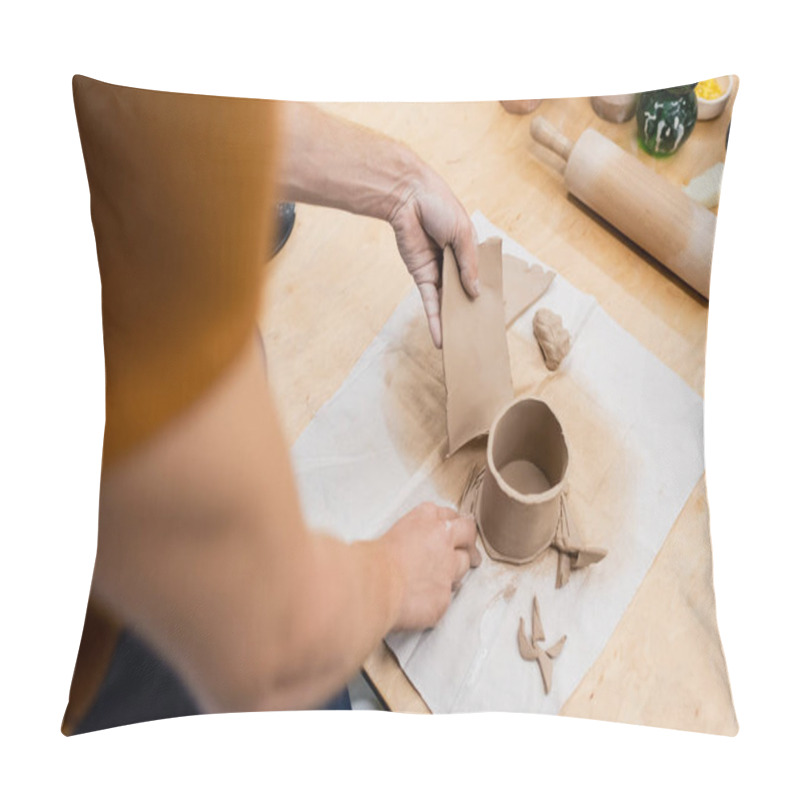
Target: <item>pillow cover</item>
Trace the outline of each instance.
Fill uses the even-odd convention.
[[[75,107],[91,196],[91,211],[102,283],[106,392],[106,423],[103,456],[104,467],[114,464],[192,404],[217,379],[253,335],[270,232],[275,143],[274,108],[268,101],[190,95],[132,89],[77,76],[72,80]],[[105,726],[98,720],[85,722],[105,678],[120,670],[129,650],[139,672],[149,673],[178,713],[192,707],[169,669],[130,632],[119,638],[124,623],[99,602],[92,591],[63,727],[65,734],[80,730],[82,724]],[[152,716],[145,699],[131,697],[131,720]],[[104,691],[114,692],[113,681]]]
[[[733,735],[737,726],[715,615],[703,458],[701,393],[714,226],[736,80],[732,77],[635,95],[465,104],[331,104],[328,111],[403,140],[442,174],[472,214],[481,253],[480,325],[470,320],[458,282],[447,279],[450,251],[444,250],[443,354],[431,347],[420,299],[402,280],[388,226],[320,207],[302,207],[301,224],[271,269],[271,293],[259,321],[269,345],[270,382],[289,439],[306,522],[346,540],[374,539],[410,508],[430,500],[476,516],[484,562],[463,579],[444,618],[430,632],[391,632],[363,666],[383,705],[397,711],[538,711]],[[155,432],[210,387],[250,333],[258,314],[258,287],[269,235],[275,134],[270,103],[133,90],[76,78],[75,95],[103,283],[107,389],[106,463]],[[142,640],[102,608],[91,602],[64,727],[66,733],[201,711],[179,674]],[[130,708],[112,720],[102,718],[103,698],[123,694]],[[468,441],[447,441],[455,407],[464,410]],[[503,391],[470,392],[502,363]],[[132,298],[130,318],[118,317],[106,295]],[[133,688],[123,675],[131,666],[149,679]],[[464,358],[463,340],[478,342],[479,358]],[[348,288],[344,304],[330,301],[336,285]],[[219,263],[244,265],[229,281]],[[534,547],[525,539],[533,529],[542,540]]]

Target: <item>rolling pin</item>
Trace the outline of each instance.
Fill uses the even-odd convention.
[[[589,128],[573,143],[543,118],[535,117],[531,122],[530,131],[532,138],[566,160],[565,181],[567,190],[707,299],[709,292],[710,273],[716,221],[716,217],[711,211],[690,199],[681,189],[670,183],[594,129]]]

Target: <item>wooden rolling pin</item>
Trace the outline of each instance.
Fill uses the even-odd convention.
[[[532,138],[566,160],[565,181],[567,190],[701,294],[708,299],[710,275],[716,220],[715,215],[706,208],[693,201],[679,188],[670,183],[594,129],[586,129],[574,144],[543,118],[535,117],[531,122],[530,131]]]

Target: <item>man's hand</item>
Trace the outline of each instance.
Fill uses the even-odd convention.
[[[307,103],[282,103],[285,134],[279,180],[279,192],[282,199],[328,206],[386,220],[392,224],[400,253],[421,294],[434,344],[441,348],[442,338],[440,307],[442,250],[448,245],[452,246],[465,290],[472,296],[478,295],[477,251],[473,226],[466,211],[441,177],[406,146],[375,132],[325,113]]]
[[[380,540],[385,547],[394,573],[399,578],[400,594],[399,609],[394,626],[396,630],[430,628],[439,620],[449,605],[453,591],[470,568],[480,564],[481,556],[476,547],[476,526],[473,518],[461,516],[451,509],[425,502],[400,519]]]
[[[474,229],[466,211],[440,176],[427,166],[421,165],[421,178],[413,182],[389,218],[394,230],[400,254],[419,289],[427,317],[432,340],[437,348],[442,347],[441,304],[441,269],[443,248],[448,245],[452,246],[459,269],[462,285],[470,295],[477,296],[479,292],[476,239]]]

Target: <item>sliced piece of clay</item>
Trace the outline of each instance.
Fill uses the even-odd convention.
[[[552,546],[559,552],[556,579],[556,588],[562,588],[568,581],[573,570],[580,569],[600,561],[608,554],[605,548],[584,546],[570,520],[567,499],[565,490],[560,499],[560,513]]]
[[[568,449],[562,428],[554,413],[544,401],[529,397],[515,400],[502,411],[492,425],[487,450],[487,467],[479,491],[476,517],[479,531],[488,554],[496,559],[518,564],[533,560],[553,542],[560,513],[560,496],[566,478],[568,462]],[[527,493],[512,485],[504,476],[505,466],[518,461],[529,462],[544,477],[546,489]]]
[[[458,504],[458,510],[461,515],[475,516],[479,488],[486,468],[480,468],[476,465],[473,465],[468,476],[465,486]]]
[[[546,654],[552,659],[556,658],[560,654],[567,639],[566,634],[557,642],[551,647],[546,650]]]
[[[532,622],[532,638],[534,642],[540,641],[544,641],[545,635],[539,609],[538,600],[535,594],[533,599]]]
[[[537,596],[534,595],[532,607],[532,634],[530,638],[526,635],[524,620],[520,618],[517,635],[518,649],[522,658],[527,661],[537,661],[542,677],[546,695],[550,691],[552,684],[553,667],[552,662],[561,652],[566,641],[566,635],[549,648],[545,649],[536,643],[545,639],[539,608]]]
[[[567,638],[565,635],[551,647],[545,650],[538,646],[535,646],[535,655],[539,665],[543,680],[545,692],[548,695],[552,686],[553,668],[553,661],[562,651]]]
[[[559,552],[558,555],[557,574],[556,579],[556,588],[561,588],[568,583],[571,573],[571,562],[570,557],[567,553]]]
[[[503,309],[503,277],[501,240],[495,236],[478,246],[478,268],[481,292],[477,298],[470,298],[461,284],[457,264],[451,248],[445,248],[443,260],[442,316],[443,358],[447,398],[448,455],[453,453],[476,436],[487,433],[499,410],[513,398],[513,391]]]
[[[545,360],[545,364],[548,370],[555,372],[570,349],[570,335],[563,325],[561,316],[548,309],[538,309],[534,316],[533,323],[533,333],[540,347]]]
[[[567,509],[567,503],[568,487],[565,487],[560,499],[559,515],[553,545],[559,552],[568,554],[576,551],[580,543],[573,535],[569,521]]]
[[[525,631],[524,620],[520,618],[518,630],[518,648],[521,656],[524,660],[531,661],[536,660],[538,657],[539,648],[532,644]]]
[[[544,269],[536,263],[529,265],[524,261],[514,256],[503,254],[503,291],[505,315],[505,324],[508,328],[522,313],[540,298],[549,287],[555,276],[554,271]]]
[[[572,564],[572,569],[580,569],[600,561],[607,555],[607,550],[603,548],[592,548],[589,547],[580,549],[576,556],[574,556],[574,560]]]
[[[545,694],[549,694],[552,685],[553,665],[550,656],[544,651],[537,647],[537,659],[544,685]]]

